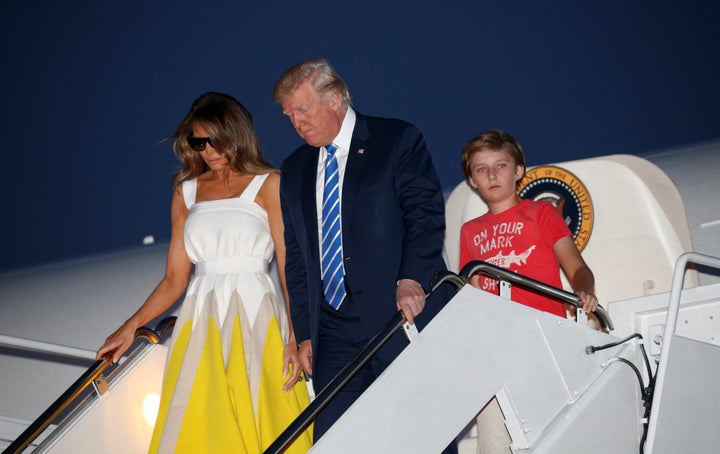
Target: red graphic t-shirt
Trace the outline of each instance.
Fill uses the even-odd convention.
[[[563,218],[556,208],[548,202],[537,202],[524,199],[521,203],[501,213],[494,215],[488,213],[467,222],[462,226],[460,240],[460,268],[474,260],[480,260],[498,266],[558,288],[562,288],[558,260],[553,250],[554,244],[560,239],[571,234]],[[561,316],[566,317],[565,307],[561,302],[540,295],[517,286],[512,286],[511,299],[531,307]],[[494,294],[499,293],[497,280],[482,274],[479,281],[480,288]]]

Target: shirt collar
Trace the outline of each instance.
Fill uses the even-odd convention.
[[[352,107],[348,106],[347,111],[338,134],[335,138],[332,143],[336,145],[338,148],[347,152],[350,148],[352,136],[356,121],[356,114]]]

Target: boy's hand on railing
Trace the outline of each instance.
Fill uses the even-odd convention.
[[[576,293],[582,304],[582,309],[586,312],[591,313],[589,312],[594,312],[597,308],[599,304],[598,300],[594,293],[583,290],[581,290]]]

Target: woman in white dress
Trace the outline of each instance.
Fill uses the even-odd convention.
[[[149,452],[234,453],[259,453],[269,446],[309,402],[306,386],[295,386],[301,378],[297,347],[290,320],[284,273],[285,253],[279,195],[279,173],[261,157],[250,113],[232,96],[219,93],[206,93],[198,98],[176,130],[174,150],[184,167],[174,176],[175,188],[172,201],[172,229],[165,276],[137,312],[109,337],[98,351],[97,358],[117,361],[132,343],[137,329],[162,314],[185,292],[185,297],[173,332],[165,373],[159,412]],[[267,269],[274,251],[286,303],[284,307]],[[309,430],[299,436],[286,452],[305,452],[312,446]],[[193,264],[195,274],[189,282]]]

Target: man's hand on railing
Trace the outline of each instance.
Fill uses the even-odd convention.
[[[426,296],[422,287],[418,282],[410,279],[401,279],[398,283],[396,293],[397,309],[402,312],[406,320],[410,325],[414,324],[414,318],[420,314],[424,310]]]

